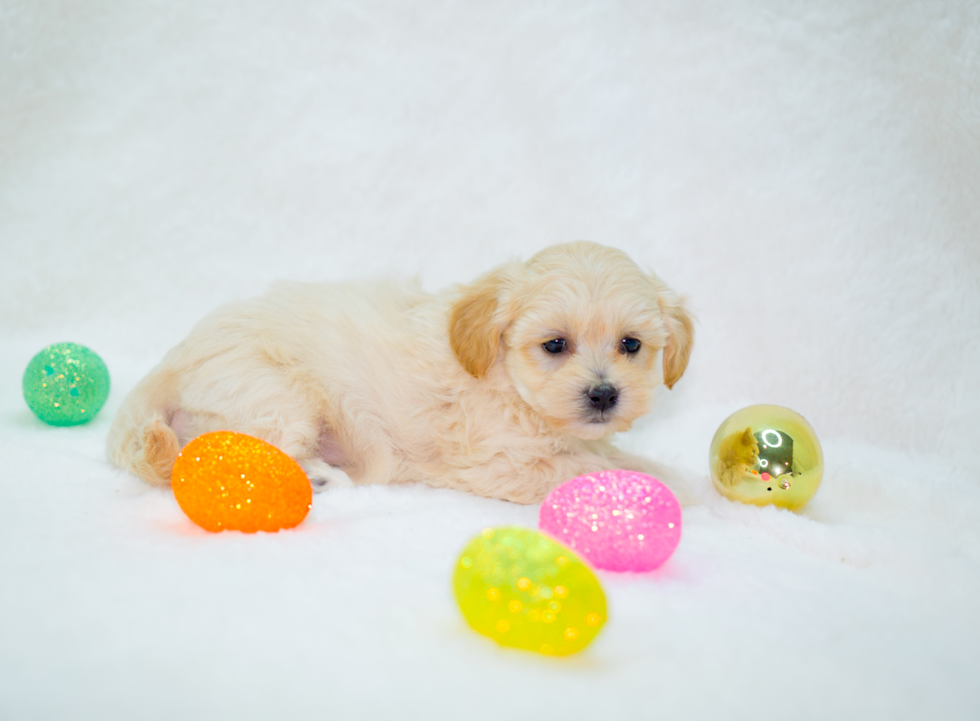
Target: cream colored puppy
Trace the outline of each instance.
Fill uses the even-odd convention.
[[[225,307],[205,318],[129,395],[113,421],[107,448],[110,461],[155,485],[167,485],[179,448],[201,433],[224,429],[246,433],[273,443],[300,463],[316,489],[328,484],[420,482],[523,503],[539,502],[554,486],[583,473],[616,467],[658,473],[649,461],[624,454],[605,439],[648,411],[655,387],[664,381],[669,388],[682,376],[692,345],[692,323],[680,299],[657,278],[641,271],[624,253],[586,241],[547,248],[529,261],[502,266],[472,284],[435,296],[395,285],[281,283],[265,296]]]

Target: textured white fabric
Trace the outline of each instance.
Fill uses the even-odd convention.
[[[975,718],[980,715],[977,602],[980,597],[980,477],[975,464],[980,390],[980,12],[972,2],[774,1],[466,3],[4,2],[0,7],[0,702],[2,718],[492,718]],[[186,521],[171,497],[110,468],[101,457],[106,428],[123,395],[202,314],[224,301],[255,294],[276,278],[325,279],[417,275],[429,289],[467,280],[510,257],[579,237],[621,247],[689,297],[700,323],[689,373],[620,444],[687,470],[704,503],[686,510],[684,539],[672,561],[648,578],[602,574],[613,618],[587,653],[562,661],[501,650],[466,629],[450,598],[450,565],[469,536],[488,524],[535,524],[536,509],[421,488],[362,488],[322,493],[300,529],[272,536],[206,535]],[[825,442],[826,484],[803,514],[733,505],[715,496],[705,475],[710,436],[728,413],[752,401],[785,404],[806,415]],[[20,375],[33,352],[62,339],[87,344],[102,355],[113,373],[114,391],[104,412],[88,427],[55,430],[33,419],[20,397]]]

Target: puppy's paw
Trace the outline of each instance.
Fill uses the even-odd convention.
[[[699,488],[704,484],[698,475],[686,470],[676,468],[652,461],[643,457],[616,451],[610,458],[612,467],[639,472],[654,477],[668,486],[677,498],[678,502],[685,507],[701,503]]]
[[[299,462],[310,481],[314,492],[320,492],[330,487],[349,487],[354,485],[352,479],[341,469],[330,465],[319,459],[309,459]]]

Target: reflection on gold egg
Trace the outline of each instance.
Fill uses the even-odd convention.
[[[753,405],[737,411],[722,423],[712,441],[709,456],[710,471],[715,487],[727,498],[749,504],[762,505],[770,504],[798,511],[814,496],[820,484],[823,471],[822,451],[817,436],[807,421],[797,413],[785,407],[770,405]]]

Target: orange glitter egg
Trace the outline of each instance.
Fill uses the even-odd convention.
[[[186,445],[175,461],[171,477],[174,494],[181,508],[193,522],[209,531],[236,530],[250,533],[258,531],[272,532],[296,526],[303,521],[311,507],[312,487],[302,468],[290,457],[272,445],[254,437],[230,431],[216,431],[199,436]]]

